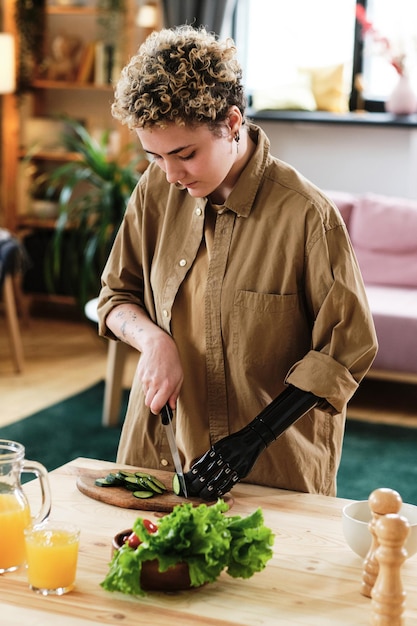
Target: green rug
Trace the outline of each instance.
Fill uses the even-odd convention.
[[[0,428],[0,438],[10,439],[21,442],[26,447],[26,458],[42,462],[47,469],[51,470],[78,457],[87,457],[115,461],[121,426],[111,428],[101,426],[101,416],[105,383],[101,382],[72,397],[11,425]],[[398,490],[404,501],[417,504],[417,429],[375,424],[348,419],[341,463],[338,476],[338,496],[355,499],[367,499],[372,490],[379,487],[389,487]],[[121,413],[123,417],[127,406],[128,392],[124,391]]]
[[[417,505],[417,429],[358,421],[352,419],[347,421],[341,464],[338,475],[338,496],[355,499],[367,499],[371,491],[379,487],[388,487],[396,490],[401,494],[403,501]]]
[[[121,426],[113,427],[103,427],[101,422],[104,391],[104,382],[100,382],[80,393],[17,422],[0,428],[0,438],[9,439],[22,443],[26,450],[26,458],[41,462],[49,471],[78,457],[96,458],[115,462]],[[128,395],[125,391],[120,415],[124,415],[127,404]]]

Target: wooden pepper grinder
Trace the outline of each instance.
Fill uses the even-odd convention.
[[[375,554],[379,544],[375,529],[376,523],[381,516],[388,514],[398,513],[402,505],[402,499],[400,495],[397,491],[387,488],[380,488],[373,491],[369,497],[369,504],[372,514],[372,518],[369,524],[369,529],[372,536],[372,540],[371,545],[363,565],[363,574],[361,588],[361,594],[370,598],[372,588],[375,583],[379,569],[379,564]]]
[[[371,622],[372,626],[404,626],[403,614],[405,609],[405,603],[406,593],[403,588],[401,578],[401,566],[408,556],[404,544],[410,531],[410,525],[406,518],[397,514],[387,514],[379,519],[376,523],[375,528],[379,543],[376,554],[379,564],[379,572],[371,593],[372,618]]]

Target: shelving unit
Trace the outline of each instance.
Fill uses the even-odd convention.
[[[128,132],[112,119],[110,111],[113,89],[113,84],[97,84],[94,76],[87,81],[49,80],[45,70],[37,68],[31,92],[18,99],[13,95],[4,97],[2,103],[3,153],[2,157],[4,177],[1,202],[3,209],[5,226],[16,232],[22,223],[27,224],[30,219],[33,224],[36,217],[31,213],[30,199],[25,188],[24,168],[27,164],[25,158],[32,147],[28,135],[34,122],[40,120],[44,122],[57,120],[59,116],[66,115],[83,121],[90,132],[100,134],[103,130],[112,129],[117,136],[121,146],[128,140]],[[68,0],[45,0],[44,64],[47,68],[54,40],[61,36],[78,38],[83,51],[93,42],[97,42],[106,36],[106,29],[99,25],[104,13],[99,8],[99,0],[74,0],[73,5],[68,5]],[[119,65],[121,68],[150,31],[137,26],[135,21],[138,5],[135,0],[125,0],[125,11],[120,20],[120,33],[117,37]],[[31,163],[59,163],[72,159],[74,155],[66,154],[59,149],[53,150],[41,145],[33,152]],[[3,30],[14,33],[19,43],[19,35],[15,21],[15,0],[3,0]],[[83,55],[81,50],[78,57],[81,61]],[[117,79],[117,69],[112,78]],[[39,227],[44,225],[42,220]]]
[[[32,84],[32,93],[26,97],[22,107],[19,153],[21,157],[19,165],[19,177],[22,182],[17,198],[17,227],[36,223],[37,218],[42,217],[36,210],[37,202],[32,202],[30,192],[32,172],[36,171],[39,175],[64,162],[77,157],[64,152],[59,144],[59,133],[60,125],[56,120],[63,115],[81,120],[91,132],[98,136],[105,130],[111,130],[119,136],[118,143],[123,144],[122,132],[112,120],[110,110],[113,86],[107,82],[98,84],[98,69],[95,49],[105,33],[100,26],[102,14],[94,0],[87,0],[90,4],[71,6],[62,4],[47,5],[45,10],[44,63],[36,69],[36,77]],[[129,27],[128,36],[125,36],[125,26],[132,21],[133,2],[126,0],[126,12],[120,19],[120,28],[124,31],[117,36],[117,40],[124,43],[122,48],[117,49],[120,66],[133,50],[133,36],[139,41],[140,34]],[[75,63],[71,66],[72,58],[62,59],[52,53],[59,39],[63,46],[75,42],[72,54]],[[49,145],[50,136],[56,134],[54,147]],[[40,219],[38,228],[49,227],[44,220]],[[29,163],[24,157],[29,151],[33,152]],[[78,75],[84,71],[84,80],[78,80]],[[36,127],[40,126],[37,137]]]
[[[92,135],[99,137],[106,130],[112,133],[114,150],[133,140],[128,131],[112,118],[110,108],[113,97],[113,84],[103,80],[103,71],[99,81],[94,71],[98,58],[95,46],[89,73],[85,67],[83,80],[79,80],[82,62],[86,57],[86,50],[105,38],[109,30],[103,29],[101,22],[103,14],[99,7],[100,0],[73,0],[73,6],[67,6],[68,0],[46,0],[43,60],[41,66],[36,69],[30,92],[18,98],[13,95],[4,97],[2,103],[2,155],[3,173],[1,201],[4,227],[24,237],[33,237],[38,231],[42,240],[53,230],[55,223],[54,215],[43,216],[34,211],[31,195],[34,171],[42,173],[63,163],[76,159],[78,155],[64,151],[60,141],[59,128],[64,115],[81,121]],[[117,54],[118,64],[111,76],[111,81],[117,80],[118,71],[127,61],[150,31],[136,25],[136,16],[138,5],[136,0],[125,0],[125,10],[120,22],[120,31],[114,40],[118,46]],[[69,80],[62,76],[52,81],[48,75],[53,44],[59,37],[78,38],[80,46],[77,52],[79,64],[74,73],[75,79]],[[15,19],[15,0],[3,0],[3,30],[15,34],[19,46],[19,35]],[[105,80],[110,71],[106,65]],[[35,259],[34,263],[39,265],[40,261]],[[41,267],[35,269],[42,274]]]

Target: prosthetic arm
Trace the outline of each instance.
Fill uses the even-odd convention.
[[[260,454],[288,428],[308,411],[322,401],[312,393],[303,391],[293,386],[289,386],[263,410],[255,419],[242,429],[218,441],[199,459],[194,463],[185,475],[186,486],[190,496],[196,496],[206,500],[214,500],[221,496],[229,490],[249,473]]]

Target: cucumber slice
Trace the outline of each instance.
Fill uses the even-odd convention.
[[[156,487],[160,490],[156,493],[161,493],[162,491],[166,491],[166,489],[165,485],[161,481],[151,474],[137,471],[134,475],[140,479],[143,479],[149,481],[153,486],[150,485],[150,488],[153,488],[154,485]]]
[[[123,470],[119,470],[118,472],[118,476],[119,475],[123,478],[131,477],[135,475],[134,473]]]
[[[177,474],[174,474],[172,482],[172,485],[174,493],[178,496],[183,496],[182,490],[179,478]]]
[[[139,485],[140,483],[140,479],[133,475],[124,478],[124,483],[127,484],[134,484]]]
[[[163,493],[163,490],[158,487],[153,481],[147,478],[141,478],[143,479],[139,479],[141,484],[144,488],[152,491],[157,494],[159,494]]]
[[[133,491],[133,496],[137,498],[144,499],[150,498],[154,496],[154,492],[152,491],[135,491],[134,493]]]
[[[119,480],[124,481],[127,476],[131,474],[127,474],[126,472],[119,471],[115,473],[115,475]]]
[[[105,478],[106,481],[113,484],[114,486],[118,486],[123,485],[124,481],[124,479],[118,476],[114,473],[109,473]]]
[[[95,480],[95,485],[99,487],[113,487],[115,486],[113,482],[114,481],[109,481],[105,478],[99,478]]]
[[[150,476],[150,479],[160,490],[165,491],[167,490],[166,486],[160,480],[153,476]]]
[[[141,489],[141,486],[137,484],[129,483],[125,482],[123,486],[127,491],[129,491],[133,492],[139,490],[137,489]]]

